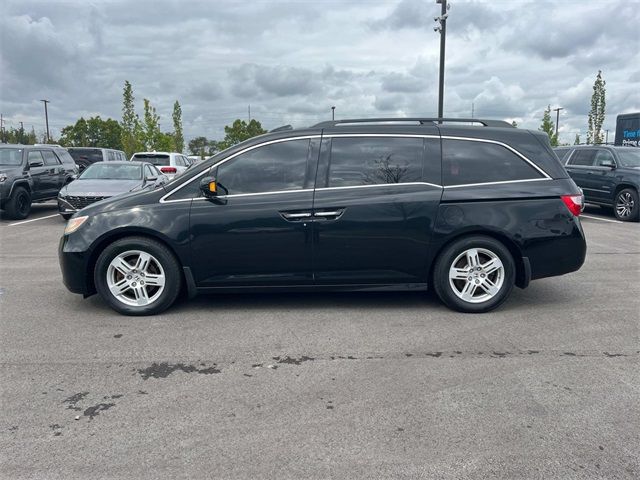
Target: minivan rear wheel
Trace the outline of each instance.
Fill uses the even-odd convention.
[[[499,241],[491,237],[477,235],[463,238],[449,245],[439,256],[435,265],[433,275],[434,288],[438,296],[447,306],[458,311],[469,313],[480,313],[489,311],[496,308],[506,300],[513,288],[515,277],[515,263],[508,249]]]
[[[172,252],[164,245],[154,240],[143,237],[126,237],[118,240],[106,247],[98,258],[94,272],[94,280],[97,291],[106,302],[115,310],[126,315],[150,315],[160,313],[171,306],[179,294],[182,280],[180,266]]]

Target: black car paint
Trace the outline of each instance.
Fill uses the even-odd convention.
[[[446,244],[463,235],[478,233],[494,236],[504,242],[517,261],[517,286],[525,287],[531,279],[567,273],[579,269],[585,259],[586,245],[580,222],[564,205],[559,196],[580,193],[541,136],[532,132],[487,127],[478,129],[450,126],[430,129],[428,134],[487,139],[506,143],[513,142],[554,179],[498,185],[480,185],[464,188],[444,188],[439,185],[404,185],[378,186],[374,196],[366,188],[322,189],[290,193],[209,199],[187,197],[175,202],[159,203],[165,197],[179,198],[181,192],[192,191],[197,180],[208,172],[215,173],[215,164],[247,148],[278,139],[328,134],[332,131],[314,129],[272,133],[246,141],[199,164],[161,189],[126,195],[87,207],[81,213],[89,217],[78,231],[61,239],[59,253],[65,285],[73,292],[89,295],[95,293],[92,271],[97,257],[104,247],[115,239],[130,235],[146,235],[160,240],[172,250],[184,268],[186,286],[192,296],[196,291],[293,288],[310,289],[398,289],[427,287],[433,262]],[[425,135],[424,126],[367,126],[368,135]],[[284,218],[283,212],[309,212],[313,216],[293,221]],[[318,218],[316,213],[341,208],[342,213],[335,218]],[[361,134],[363,128],[346,126],[339,129],[340,135]],[[318,177],[322,168],[323,155],[319,156]]]
[[[12,145],[8,144],[0,147],[1,148],[22,149],[22,162],[18,165],[0,165],[0,174],[6,175],[7,179],[0,183],[0,206],[10,198],[16,187],[20,186],[26,189],[30,194],[33,202],[45,201],[56,198],[58,192],[66,183],[70,182],[77,171],[75,164],[64,161],[61,149],[56,147],[21,145]],[[61,163],[57,165],[29,165],[28,160],[29,152],[42,152],[44,151],[53,152]]]
[[[583,189],[586,202],[606,206],[614,206],[616,196],[623,188],[631,188],[640,193],[640,169],[631,167],[624,167],[618,156],[618,148],[634,148],[632,147],[620,147],[600,145],[590,145],[587,146],[561,147],[570,151],[563,158],[567,172],[579,187]],[[581,150],[602,150],[608,152],[613,156],[615,163],[614,167],[596,166],[586,166],[572,165],[571,160],[575,153]]]

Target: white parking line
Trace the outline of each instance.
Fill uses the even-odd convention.
[[[579,216],[586,218],[603,221],[605,222],[616,223],[625,223],[617,220],[606,219],[604,218],[587,215],[582,214]]]
[[[34,219],[17,222],[9,224],[8,226],[15,226],[27,223],[33,222],[44,219],[55,217],[59,216],[59,214],[54,214],[52,215],[41,217]]]

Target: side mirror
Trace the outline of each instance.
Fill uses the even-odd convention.
[[[72,174],[70,177],[70,181],[76,180],[78,178],[78,174]]]
[[[41,160],[34,160],[36,161],[30,160],[29,163],[29,168],[37,167],[41,167],[44,166],[44,162]]]
[[[214,198],[218,196],[219,185],[214,177],[208,176],[202,178],[200,182],[200,190],[205,198]]]
[[[145,183],[147,183],[156,182],[158,179],[157,175],[156,177],[146,177],[145,179]]]

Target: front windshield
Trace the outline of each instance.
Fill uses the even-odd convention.
[[[0,165],[9,165],[16,166],[21,165],[22,161],[22,149],[2,148],[0,151]]]
[[[624,148],[622,149],[616,149],[619,158],[622,165],[626,167],[640,167],[640,148]]]
[[[80,176],[78,180],[92,180],[96,179],[109,180],[142,180],[142,170],[140,165],[136,165],[117,163],[95,163],[87,168]]]

